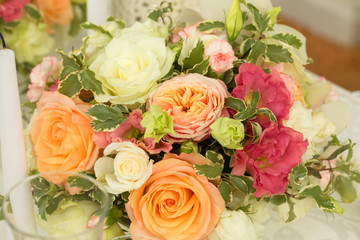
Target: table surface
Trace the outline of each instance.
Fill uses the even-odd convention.
[[[261,240],[347,240],[360,240],[360,199],[353,203],[344,205],[346,212],[342,215],[336,215],[326,214],[322,211],[318,209],[314,209],[304,218],[289,224],[284,224],[280,222],[277,214],[273,212],[270,219],[266,223],[265,237]],[[342,88],[335,86],[338,94],[341,101],[348,103],[352,113],[352,119],[347,129],[346,129],[341,133],[340,138],[344,140],[351,138],[356,143],[360,143],[360,93],[358,92],[350,92]],[[0,224],[0,239],[6,240],[5,229],[5,224],[3,220]],[[360,144],[357,144],[354,149],[354,156],[356,159],[360,159]],[[0,194],[3,194],[2,179],[0,175]],[[360,195],[360,186],[357,186],[358,192]],[[0,174],[2,172],[0,160]]]

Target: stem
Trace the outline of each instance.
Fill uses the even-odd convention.
[[[6,49],[7,48],[5,40],[1,32],[0,33],[0,37],[2,44],[3,49]]]

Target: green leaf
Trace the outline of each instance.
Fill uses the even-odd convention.
[[[229,70],[225,72],[223,77],[222,80],[226,85],[229,88],[227,89],[234,87],[235,87],[234,77],[234,73],[232,69]]]
[[[46,209],[46,213],[50,215],[54,212],[55,212],[58,207],[60,203],[66,196],[65,194],[62,194],[54,198],[50,201],[49,200],[49,204]]]
[[[124,202],[128,202],[130,193],[128,192],[124,192],[122,193],[121,194],[121,198]]]
[[[60,81],[59,87],[58,90],[61,93],[71,98],[80,93],[82,87],[77,74],[69,74],[71,75],[67,75],[67,76],[64,80]]]
[[[83,29],[92,30],[94,30],[95,31],[106,35],[111,38],[113,37],[111,33],[103,28],[103,27],[90,22],[85,22],[80,25]]]
[[[47,195],[43,196],[42,196],[38,201],[36,205],[37,205],[40,216],[43,220],[47,220],[46,213],[46,209],[48,205],[51,200],[51,196]]]
[[[167,13],[171,12],[173,11],[172,2],[163,1],[159,4],[161,5],[155,9],[151,12],[149,13],[147,17],[155,21],[158,21],[159,18],[164,18],[164,14]]]
[[[123,211],[117,206],[113,206],[113,208],[111,208],[108,214],[108,216],[105,223],[105,226],[109,226],[113,225],[113,224],[118,222],[123,215]]]
[[[257,40],[252,46],[252,47],[249,54],[247,58],[248,62],[250,62],[256,64],[257,60],[261,57],[266,55],[265,54],[267,53],[267,45],[261,41],[259,40]]]
[[[272,204],[276,205],[278,206],[287,202],[287,199],[285,195],[274,195],[276,196],[272,196],[270,200]]]
[[[295,182],[297,182],[301,180],[306,177],[308,172],[306,167],[302,164],[300,164],[298,165],[293,168],[291,173]]]
[[[88,69],[85,69],[80,72],[80,81],[82,85],[85,90],[89,90],[96,94],[104,94],[104,92],[102,89],[102,84],[100,81],[95,78],[95,73]]]
[[[232,198],[232,193],[230,184],[224,181],[223,181],[219,184],[218,188],[220,192],[220,193],[223,198],[225,202],[226,203],[227,203],[231,202],[233,197]]]
[[[194,65],[193,68],[190,69],[185,72],[188,73],[197,73],[203,75],[204,75],[208,72],[209,64],[210,66],[210,61],[209,57],[208,57],[203,60],[203,61],[199,63]]]
[[[233,175],[229,175],[229,179],[231,184],[238,190],[246,194],[248,194],[250,193],[249,190],[247,183],[241,178],[237,176]]]
[[[70,74],[76,73],[80,71],[81,70],[81,66],[78,65],[73,57],[70,57],[64,53],[61,49],[57,49],[56,51],[60,54],[63,60],[62,66],[63,64],[63,68],[60,75],[60,80],[64,79]]]
[[[321,209],[332,209],[335,207],[333,203],[332,198],[326,194],[322,191],[319,185],[314,186],[310,185],[301,191],[300,190],[299,196],[310,197],[312,197],[316,202]]]
[[[270,61],[277,63],[283,63],[281,62],[288,63],[292,63],[293,61],[293,59],[290,52],[285,48],[279,45],[267,45],[266,56]]]
[[[251,142],[254,143],[256,143],[259,139],[262,133],[262,128],[260,124],[256,122],[250,121],[248,122],[251,124],[253,136],[251,137],[253,138]]]
[[[299,48],[303,45],[302,44],[301,40],[294,35],[293,34],[285,33],[279,33],[274,35],[270,37],[277,40],[278,40],[294,47],[298,49]]]
[[[95,120],[94,119],[91,123],[92,128],[96,131],[102,131],[109,132],[114,130],[126,119],[123,115],[122,117],[118,117],[117,119],[109,119],[105,121]]]
[[[266,108],[260,108],[259,110],[258,108],[257,114],[263,114],[267,116],[270,120],[270,121],[275,122],[277,122],[277,119],[273,112],[270,109]]]
[[[26,4],[24,8],[25,11],[29,16],[37,21],[39,21],[41,18],[42,17],[40,12],[39,11],[36,7],[35,5],[31,4]]]
[[[107,19],[107,22],[113,22],[117,23],[119,29],[121,29],[125,28],[126,25],[124,21],[116,19],[115,17],[111,16],[110,15]]]
[[[216,163],[212,165],[206,164],[199,165],[195,164],[193,165],[194,169],[198,175],[204,176],[211,180],[217,179],[220,178],[223,168],[223,164],[217,163]]]
[[[257,30],[254,24],[249,24],[247,25],[243,28],[244,30],[256,32]]]
[[[0,221],[4,220],[3,207],[4,196],[2,195],[0,195]]]
[[[288,202],[289,207],[288,220],[287,218],[286,223],[288,223],[292,221],[296,218],[296,216],[294,212],[294,205],[293,201],[292,201],[290,196],[286,195],[285,194],[286,200],[287,204]]]
[[[238,113],[234,115],[234,119],[242,121],[244,121],[248,119],[251,119],[256,115],[257,111],[255,108],[250,108],[248,107],[245,111],[241,112]]]
[[[335,181],[334,186],[336,191],[340,194],[341,198],[344,203],[350,203],[356,200],[357,198],[357,194],[356,190],[353,185],[352,181],[348,177],[340,175],[337,175]]]
[[[230,108],[238,112],[241,112],[245,110],[246,108],[245,102],[241,99],[233,97],[227,97],[225,100],[224,108]]]
[[[118,104],[111,107],[115,107],[119,109],[121,113],[127,113],[125,114],[130,113],[129,109],[125,106],[120,104]]]
[[[350,139],[349,140],[349,146],[348,153],[346,158],[346,162],[350,162],[353,156],[353,147],[355,144],[354,145]]]
[[[267,12],[268,16],[269,14],[270,20],[270,25],[273,26],[276,24],[277,18],[279,14],[281,11],[281,7],[274,7],[270,9]]]
[[[105,205],[105,196],[103,191],[97,187],[95,187],[93,191],[91,193],[91,198],[95,201],[97,201],[103,208]]]
[[[269,29],[270,25],[270,16],[267,14],[261,14],[259,10],[253,5],[249,3],[247,5],[253,15],[253,23],[260,34]]]
[[[67,178],[67,182],[70,183],[70,187],[77,187],[83,190],[84,191],[88,191],[94,188],[94,183],[84,178],[77,176],[70,176]]]
[[[121,110],[119,108],[102,104],[95,104],[90,108],[88,109],[87,114],[89,114],[92,118],[96,120],[105,121],[111,119],[116,119],[120,117],[123,117]]]
[[[223,164],[224,162],[223,156],[221,154],[214,152],[216,151],[209,150],[207,151],[206,152],[205,157],[210,160],[214,163],[216,163]]]
[[[254,44],[255,44],[256,40],[252,39],[253,38],[249,38],[245,40],[241,43],[240,48],[240,52],[242,56],[246,54],[246,53],[250,51]]]
[[[225,27],[224,23],[220,21],[204,21],[206,22],[202,22],[197,26],[197,30],[201,32],[205,32],[210,30],[217,29],[223,30]]]
[[[184,70],[192,69],[195,65],[201,63],[203,60],[204,49],[204,45],[202,41],[200,40],[198,40],[196,47],[191,50],[189,56],[184,59],[182,65]]]

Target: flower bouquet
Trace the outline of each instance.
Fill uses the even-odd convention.
[[[41,61],[42,57],[47,55],[53,50],[55,42],[54,37],[62,35],[65,30],[71,36],[77,35],[80,29],[78,25],[86,20],[85,9],[86,0],[63,0],[59,1],[51,0],[2,0],[0,3],[0,30],[5,36],[9,47],[16,53],[17,69],[25,75],[27,75],[33,67]]]
[[[353,202],[357,197],[353,182],[360,182],[360,172],[352,158],[354,144],[350,141],[343,143],[335,136],[340,131],[321,105],[336,100],[330,84],[309,78],[304,66],[310,62],[306,55],[303,35],[290,28],[276,23],[280,8],[258,9],[256,1],[233,0],[224,21],[206,20],[189,25],[174,22],[168,15],[172,8],[171,3],[164,2],[148,15],[148,21],[128,27],[121,21],[109,16],[106,26],[99,26],[88,22],[83,24],[84,28],[93,30],[93,34],[84,38],[81,49],[66,53],[59,49],[62,60],[47,58],[31,72],[42,84],[30,87],[31,102],[36,102],[35,112],[27,129],[28,160],[31,173],[59,170],[85,174],[97,180],[111,196],[112,204],[104,228],[104,239],[122,235],[124,231],[134,235],[141,235],[161,239],[258,239],[262,237],[265,222],[270,210],[278,211],[282,221],[289,222],[299,219],[298,209],[307,210],[317,207],[331,214],[342,214],[344,209],[340,202]],[[43,192],[36,201],[45,231],[60,235],[62,225],[53,220],[61,217],[69,202],[80,204],[83,198],[102,205],[97,196],[97,188],[88,186],[75,179],[47,177],[44,186],[37,186],[36,191]],[[82,225],[90,228],[98,219],[95,211]]]

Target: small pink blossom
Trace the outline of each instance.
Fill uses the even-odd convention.
[[[217,73],[217,74],[221,74],[228,70],[229,69],[233,68],[233,62],[235,59],[234,52],[231,45],[225,40],[220,39],[216,39],[216,40],[211,41],[205,48],[204,54],[210,57],[210,65],[213,71]]]
[[[302,133],[296,131],[290,128],[282,126],[277,126],[276,124],[272,124],[269,128],[265,129],[262,134],[258,143],[245,146],[243,150],[237,151],[231,162],[230,167],[233,167],[232,174],[239,175],[243,175],[246,170],[254,179],[253,187],[257,190],[254,194],[257,198],[266,195],[270,196],[274,195],[284,193],[288,184],[288,176],[294,166],[300,163],[308,145],[307,140],[304,140]]]
[[[5,22],[9,22],[18,20],[22,17],[24,12],[23,9],[26,4],[29,3],[30,0],[5,0],[5,2],[1,4],[0,5],[0,18],[2,18]]]
[[[98,224],[100,220],[100,216],[99,216],[95,214],[93,214],[90,218],[90,220],[86,223],[86,227],[87,229],[91,229],[98,225]]]
[[[259,108],[263,107],[268,108],[275,114],[279,123],[289,118],[290,109],[294,102],[289,91],[279,73],[275,71],[270,74],[265,73],[261,68],[251,63],[243,63],[239,69],[239,74],[235,78],[236,87],[232,90],[232,96],[242,99],[246,101],[250,95],[252,91],[259,91],[261,97],[259,102],[257,106]],[[270,125],[270,121],[264,117],[258,117],[257,120],[263,127],[267,127]]]
[[[58,80],[61,68],[61,62],[55,57],[44,57],[41,63],[34,68],[32,70],[30,74],[30,81],[31,83],[28,88],[27,96],[30,102],[34,102],[38,100],[41,96],[42,92],[46,90],[47,84],[52,82],[54,83],[50,88],[51,91],[57,91]]]
[[[172,148],[172,144],[161,140],[157,144],[153,138],[144,138],[142,137],[145,131],[145,130],[140,124],[142,117],[142,112],[140,109],[136,109],[131,112],[127,120],[126,120],[116,129],[112,132],[95,132],[93,140],[99,148],[104,148],[108,145],[113,142],[120,142],[129,141],[152,154],[156,154],[162,151],[168,153]]]

